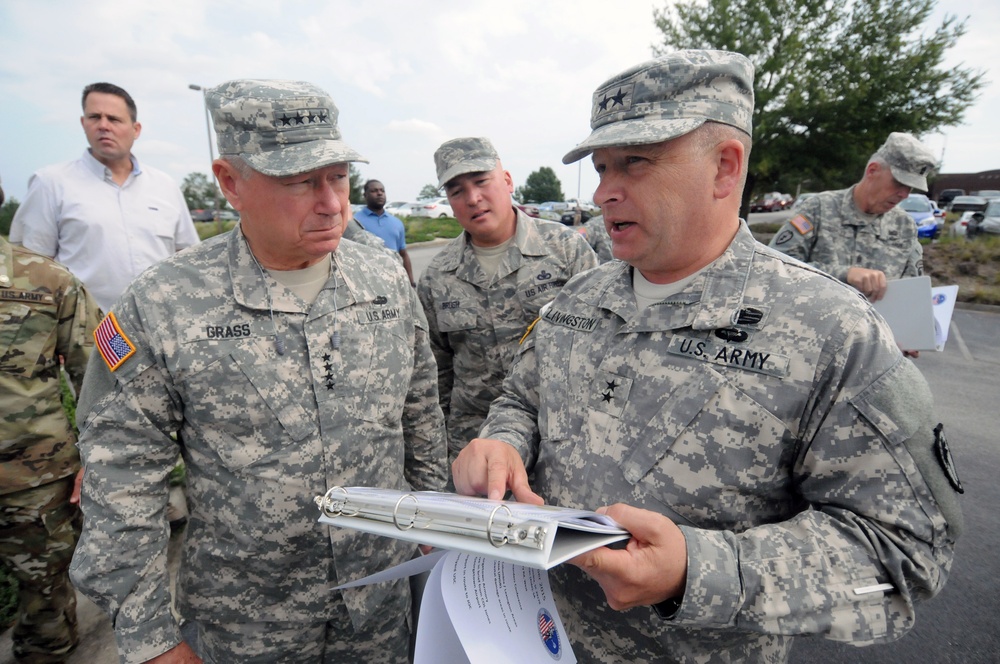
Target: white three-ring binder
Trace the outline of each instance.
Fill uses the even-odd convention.
[[[320,522],[333,526],[349,528],[446,549],[485,556],[539,569],[548,569],[589,550],[628,539],[630,535],[609,517],[591,511],[550,506],[537,506],[509,501],[502,501],[429,491],[402,491],[364,487],[335,487],[315,499],[321,511]]]

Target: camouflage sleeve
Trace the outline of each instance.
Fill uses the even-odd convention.
[[[447,457],[447,446],[443,416],[440,408],[437,390],[436,365],[429,340],[427,322],[417,297],[408,286],[415,331],[414,346],[414,363],[411,384],[404,407],[403,418],[404,439],[406,443],[405,475],[410,486],[418,490],[442,490],[448,480]]]
[[[588,242],[584,235],[575,231],[570,234],[569,247],[570,245],[570,274],[574,275],[597,266],[599,262],[597,255],[594,250]]]
[[[74,278],[72,283],[66,290],[60,304],[57,338],[57,353],[63,356],[65,369],[73,385],[76,395],[80,394],[84,375],[90,354],[94,346],[93,332],[99,320],[99,308],[83,285]]]
[[[856,332],[820,378],[803,416],[802,436],[790,479],[805,502],[805,509],[788,521],[755,527],[743,532],[705,530],[681,525],[688,547],[687,584],[682,604],[673,620],[679,624],[733,626],[756,632],[791,634],[815,633],[860,645],[899,639],[914,623],[914,603],[937,594],[946,581],[961,523],[955,486],[949,484],[934,456],[937,442],[930,416],[931,394],[914,364],[891,352],[891,337],[866,320],[877,335]],[[872,365],[880,368],[880,375],[860,380]],[[885,370],[886,358],[896,358]]]
[[[538,377],[535,353],[535,334],[529,332],[519,347],[510,370],[504,381],[502,394],[492,402],[486,419],[481,427],[479,437],[501,440],[516,448],[529,472],[537,458],[540,439],[538,417]]]
[[[818,230],[814,222],[809,219],[807,210],[798,214],[784,223],[772,239],[768,246],[796,259],[809,264],[812,258],[812,252]],[[806,220],[806,225],[799,222],[795,224],[800,218]],[[805,233],[802,229],[808,229]]]
[[[919,276],[923,276],[923,255],[922,246],[915,237],[910,252],[900,278]]]
[[[429,342],[437,367],[437,378],[439,401],[445,420],[450,415],[450,401],[454,381],[453,358],[453,352],[446,336],[440,332],[430,281],[433,277],[426,271],[419,281],[417,291],[426,319]]]
[[[181,401],[160,364],[151,342],[154,332],[145,330],[133,298],[126,295],[115,308],[119,326],[136,351],[112,373],[99,351],[92,352],[78,406],[77,418],[81,433],[79,445],[85,468],[82,496],[84,528],[70,568],[73,583],[111,617],[122,662],[128,664],[146,661],[181,642],[180,631],[171,613],[167,557],[169,533],[166,514],[168,476],[178,457],[180,447],[171,435],[178,430],[182,416]]]

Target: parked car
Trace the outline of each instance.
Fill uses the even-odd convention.
[[[412,209],[413,203],[402,201],[388,203],[384,208],[385,212],[397,217],[410,216],[413,214]]]
[[[981,190],[973,192],[972,191],[972,195],[977,196],[988,199],[993,198],[1000,198],[1000,190]]]
[[[960,217],[949,227],[949,236],[956,237],[966,236],[968,224],[972,221],[974,213],[973,211],[967,211],[962,213]]]
[[[992,200],[987,206],[983,212],[975,212],[971,214],[972,218],[968,223],[966,237],[973,238],[982,235],[1000,235],[1000,200]]]
[[[936,239],[940,234],[943,224],[943,220],[935,214],[935,208],[927,197],[921,194],[912,194],[899,203],[899,207],[906,212],[916,223],[919,238]]]
[[[447,217],[454,217],[453,211],[446,197],[437,198],[419,201],[413,204],[410,216],[421,217],[432,217],[436,218]]]
[[[540,212],[561,212],[567,209],[567,202],[547,201],[538,205]]]
[[[940,192],[937,199],[937,203],[940,208],[947,210],[949,205],[956,196],[964,196],[966,193],[964,189],[954,188],[948,188],[950,189],[945,189]]]
[[[193,221],[198,222],[206,222],[214,220],[214,214],[212,209],[194,209],[189,211]]]
[[[559,221],[565,225],[572,226],[574,225],[576,215],[576,211],[571,209],[562,213],[559,219]],[[581,208],[580,217],[580,225],[586,222],[593,216],[590,211]]]
[[[790,206],[792,202],[790,196],[777,192],[771,192],[765,194],[759,198],[752,201],[750,207],[750,212],[773,212],[783,210]]]
[[[583,210],[594,214],[599,208],[591,202],[581,201],[575,198],[569,198],[566,202],[567,208],[565,209],[571,210],[578,206]]]
[[[523,204],[515,203],[516,207],[529,216],[539,218],[541,215],[540,209],[536,205],[530,204]]]
[[[959,195],[952,199],[947,208],[948,212],[981,211],[985,210],[987,202],[984,197]]]

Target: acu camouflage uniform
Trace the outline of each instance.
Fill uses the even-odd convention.
[[[804,202],[795,217],[785,223],[771,241],[770,246],[826,272],[846,283],[848,268],[855,267],[882,270],[889,280],[922,275],[922,248],[918,240],[917,229],[913,219],[898,206],[881,215],[865,215],[855,206],[852,187],[847,189],[820,193]]]
[[[92,335],[100,310],[78,280],[68,270],[49,259],[21,247],[14,247],[0,236],[0,468],[0,556],[20,582],[18,621],[13,632],[14,656],[37,662],[62,662],[78,643],[74,591],[69,582],[68,567],[79,533],[79,509],[68,500],[80,462],[72,427],[62,408],[59,355],[65,358],[65,370],[78,391],[93,342]]]
[[[432,261],[420,279],[418,293],[428,320],[431,343],[437,363],[440,403],[447,419],[449,460],[453,460],[469,441],[476,437],[492,402],[500,393],[503,380],[510,366],[519,341],[544,304],[549,302],[570,277],[597,265],[596,257],[579,234],[558,223],[534,219],[515,208],[517,216],[515,237],[492,280],[483,273],[466,232],[449,243]]]
[[[314,303],[308,306],[257,266],[239,229],[165,260],[137,279],[113,309],[121,349],[132,353],[112,372],[100,353],[93,353],[80,405],[81,449],[87,468],[84,483],[85,528],[72,569],[74,582],[111,616],[123,662],[142,662],[182,640],[169,609],[166,515],[167,477],[180,450],[187,468],[191,510],[180,571],[178,607],[183,617],[208,623],[330,623],[348,644],[357,630],[409,610],[406,581],[334,592],[330,588],[409,559],[415,551],[412,544],[319,525],[313,498],[335,485],[367,485],[405,489],[440,489],[446,481],[444,431],[425,319],[404,271],[386,252],[341,240],[328,281]],[[405,623],[401,643],[375,639],[358,645],[369,661],[406,661]],[[331,338],[335,330],[340,332],[339,349]]]
[[[604,222],[603,214],[593,217],[583,224],[581,231],[582,234],[596,254],[600,263],[605,263],[614,259],[612,252],[612,243]]]
[[[932,596],[945,584],[961,519],[954,491],[935,458],[935,446],[944,453],[946,442],[932,430],[930,389],[914,365],[902,357],[884,323],[859,296],[823,275],[755,242],[743,222],[730,248],[681,292],[638,313],[627,263],[614,261],[573,279],[560,291],[520,349],[500,399],[494,403],[480,435],[514,444],[537,481],[534,487],[549,503],[584,509],[621,501],[664,514],[679,524],[687,541],[688,567],[684,598],[672,620],[659,620],[647,606],[622,612],[610,609],[598,584],[571,565],[561,565],[550,572],[560,612],[580,662],[777,662],[786,660],[794,634],[817,634],[858,644],[896,640],[914,624],[914,603]],[[855,589],[890,582],[894,590],[855,594]]]

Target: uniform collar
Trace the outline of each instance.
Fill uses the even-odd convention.
[[[499,279],[518,270],[522,266],[525,257],[540,257],[550,254],[549,247],[539,233],[534,219],[514,207],[516,215],[516,228],[513,242],[510,246],[495,278]],[[467,232],[463,232],[458,241],[447,246],[442,252],[438,266],[441,271],[455,273],[456,277],[477,285],[486,286],[486,277],[480,268]]]
[[[668,299],[671,306],[653,305],[638,315],[632,285],[632,267],[620,261],[614,261],[601,267],[607,273],[597,288],[582,291],[578,296],[583,302],[614,313],[624,320],[631,331],[651,331],[689,327],[696,330],[712,330],[731,326],[742,307],[750,271],[756,251],[756,242],[745,221],[741,220],[739,229],[728,248],[683,290]]]
[[[270,308],[277,312],[305,313],[300,300],[264,270],[263,275],[252,256],[238,224],[229,235],[228,243],[229,267],[235,302],[250,309],[269,310],[267,289],[270,288]],[[357,251],[353,251],[354,243],[342,239],[334,258],[330,276],[323,288],[325,290],[337,287],[337,309],[359,302],[372,301],[381,293],[375,293],[372,287],[372,280],[364,278],[366,270],[370,271]],[[328,313],[314,304],[308,311],[312,318]]]
[[[111,171],[102,163],[93,156],[89,148],[84,150],[82,161],[85,167],[98,178],[102,180],[111,180]],[[130,154],[130,159],[133,167],[129,178],[134,177],[142,173],[142,169],[138,160],[134,155]]]

